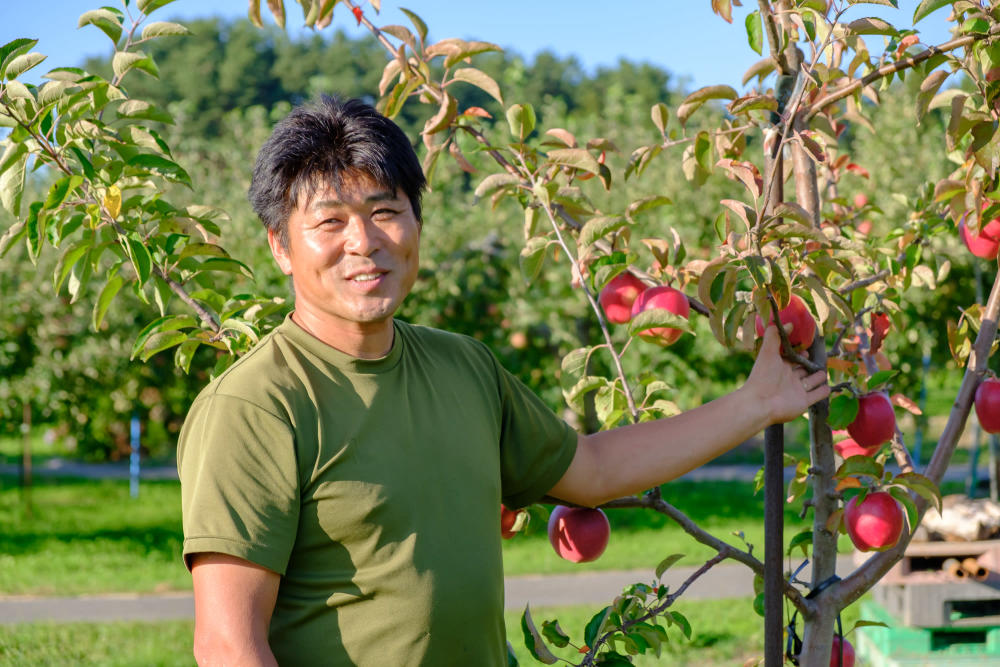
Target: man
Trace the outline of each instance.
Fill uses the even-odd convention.
[[[484,345],[470,338],[395,321],[392,316],[416,281],[424,178],[408,139],[396,125],[361,102],[323,98],[317,105],[298,108],[278,124],[257,157],[249,198],[266,227],[273,257],[294,286],[295,312],[253,349],[207,387],[192,406],[177,449],[184,508],[184,555],[193,577],[196,613],[195,654],[200,664],[449,665],[505,665],[502,564],[498,519],[500,502],[517,508],[547,495],[589,506],[672,479],[735,446],[772,423],[791,420],[829,392],[823,373],[810,374],[781,360],[776,329],[769,328],[749,380],[736,392],[673,418],[586,436],[578,435],[499,365]]]

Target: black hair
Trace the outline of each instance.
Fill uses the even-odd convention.
[[[422,221],[420,200],[427,181],[412,145],[400,127],[363,101],[356,99],[341,100],[324,95],[317,102],[297,107],[278,123],[258,153],[248,194],[251,205],[267,229],[275,231],[283,247],[288,245],[287,221],[303,196],[310,197],[318,188],[329,184],[339,191],[343,178],[353,171],[367,174],[380,186],[394,192],[400,191],[407,196],[418,223]]]

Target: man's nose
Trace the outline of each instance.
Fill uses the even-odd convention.
[[[379,229],[364,215],[354,215],[349,219],[345,234],[344,248],[347,253],[367,256],[377,248]]]

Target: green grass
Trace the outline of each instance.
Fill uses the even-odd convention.
[[[190,579],[179,556],[182,542],[179,482],[142,481],[138,499],[129,497],[127,480],[66,480],[38,479],[32,488],[30,516],[13,477],[0,478],[0,571],[0,590],[5,594],[71,595],[107,592],[147,592],[190,589]],[[711,549],[696,542],[666,517],[648,509],[608,510],[613,532],[607,552],[594,563],[574,564],[557,557],[548,543],[543,519],[537,516],[529,532],[504,542],[505,571],[509,575],[637,568],[649,570],[670,553],[685,553],[684,565],[711,557]],[[759,548],[763,541],[763,494],[753,495],[750,483],[678,481],[664,487],[664,496],[711,532],[736,544],[741,544],[731,533],[740,529]],[[807,524],[790,509],[786,513],[786,535],[788,539]]]
[[[100,665],[104,667],[131,667],[137,665],[152,667],[183,666],[187,667],[195,664],[191,650],[194,620],[181,621],[152,622],[66,623],[35,623],[0,626],[0,664],[15,667],[69,665]]]
[[[75,623],[37,623],[0,626],[0,663],[14,667],[59,665],[148,666],[186,666],[195,664],[190,654],[194,621]],[[715,600],[686,600],[682,598],[673,607],[688,619],[692,626],[692,637],[690,641],[674,630],[670,631],[670,643],[659,660],[652,656],[636,660],[639,667],[666,664],[706,667],[739,665],[749,658],[762,656],[763,620],[752,611],[750,598]],[[596,605],[534,609],[531,614],[538,626],[545,620],[558,619],[562,628],[574,639],[579,639],[587,622],[599,609]],[[537,665],[524,647],[519,612],[506,612],[505,619],[508,636],[522,665]],[[847,630],[858,618],[856,604],[845,610],[842,617]],[[566,648],[565,655],[571,657],[575,651]]]
[[[180,559],[182,538],[179,483],[175,481],[142,481],[138,499],[130,498],[127,480],[71,480],[37,479],[30,493],[32,513],[28,514],[23,496],[12,476],[0,478],[0,594],[73,595],[115,592],[158,592],[190,589],[190,578]],[[574,564],[557,557],[548,543],[543,516],[535,516],[527,532],[503,543],[506,575],[580,572],[615,569],[652,570],[667,554],[682,553],[681,565],[695,565],[714,555],[710,548],[694,541],[668,518],[647,509],[607,510],[613,531],[606,553],[594,563]],[[676,482],[663,486],[664,497],[713,534],[740,547],[743,543],[731,533],[742,530],[760,558],[763,541],[763,494],[753,495],[750,482]],[[785,542],[808,525],[790,506],[785,513]],[[840,551],[850,551],[849,539],[841,537]]]
[[[138,499],[130,498],[128,481],[116,480],[97,481],[36,479],[30,494],[30,515],[23,495],[13,478],[3,477],[0,481],[0,589],[5,594],[72,595],[107,592],[151,592],[190,589],[190,578],[180,558],[182,536],[179,483],[142,481]]]

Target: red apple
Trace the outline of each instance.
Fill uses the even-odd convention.
[[[859,193],[854,196],[854,204],[856,208],[862,208],[868,204],[868,200],[867,196],[863,193]]]
[[[664,309],[687,319],[690,311],[690,306],[687,298],[683,292],[668,286],[660,286],[647,289],[638,296],[632,306],[631,316],[634,317],[644,311],[654,309]],[[671,345],[679,339],[683,332],[682,330],[668,327],[658,327],[644,330],[637,335],[642,339],[665,346]]]
[[[838,636],[834,636],[831,654],[830,667],[854,667],[855,661],[855,652],[851,643],[845,638],[843,639]]]
[[[857,223],[856,228],[859,234],[867,235],[871,233],[873,225],[872,221],[868,219],[864,219]]]
[[[632,307],[637,297],[647,289],[647,285],[640,280],[629,271],[624,271],[613,278],[601,291],[599,295],[599,301],[609,321],[618,324],[627,323],[632,318]]]
[[[977,257],[991,260],[995,260],[1000,252],[1000,218],[985,223],[981,222],[979,233],[974,237],[969,230],[963,217],[959,223],[960,236],[970,252]]]
[[[859,409],[856,417],[848,426],[847,430],[852,439],[860,446],[866,448],[876,448],[889,441],[895,433],[896,422],[893,407],[888,397],[883,392],[873,392],[859,397]]]
[[[610,535],[610,525],[606,516],[602,510],[589,508],[573,508],[559,505],[554,508],[548,521],[548,535],[553,548],[560,557],[576,563],[596,560],[605,551]]]
[[[838,455],[845,459],[858,455],[865,456],[872,456],[879,450],[880,446],[873,447],[869,448],[860,446],[855,440],[848,438],[833,444]]]
[[[509,539],[515,536],[518,531],[514,528],[520,515],[525,513],[525,510],[510,510],[501,504],[501,518],[500,523],[502,539]]]
[[[901,536],[903,527],[903,511],[899,503],[889,493],[880,491],[867,494],[863,502],[857,503],[857,497],[852,498],[845,507],[844,518],[848,535],[857,549],[864,552],[873,550],[882,551],[894,546]]]
[[[788,334],[789,341],[795,350],[802,350],[811,346],[816,332],[816,323],[804,301],[796,295],[792,294],[788,304],[779,313],[779,319],[783,325],[792,324],[793,328]],[[756,317],[756,328],[758,336],[763,336],[765,328],[761,316]],[[768,324],[774,323],[773,312]]]
[[[1000,433],[1000,380],[993,378],[987,378],[980,383],[975,393],[975,407],[977,418],[981,427],[987,432],[993,434]]]

